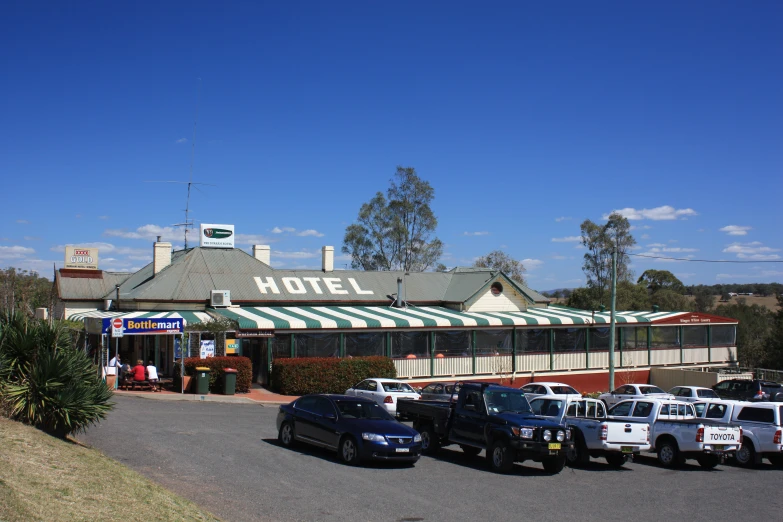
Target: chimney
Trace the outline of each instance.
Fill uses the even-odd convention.
[[[322,270],[325,272],[332,272],[334,269],[334,246],[322,246]]]
[[[161,236],[157,236],[157,240],[154,244],[153,261],[154,276],[155,275],[171,264],[172,246],[170,242],[161,242]]]
[[[254,258],[258,260],[267,265],[270,265],[271,258],[269,245],[253,245],[253,254]]]
[[[403,282],[402,278],[398,277],[397,280],[397,290],[396,307],[401,308],[403,308],[402,289],[402,284]]]

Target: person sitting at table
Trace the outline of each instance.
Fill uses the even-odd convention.
[[[154,364],[152,360],[149,360],[146,368],[148,381],[150,382],[153,391],[157,391],[158,376],[157,369]]]
[[[131,371],[132,373],[132,377],[134,382],[138,382],[147,380],[147,370],[143,363],[143,360],[137,360],[137,364],[133,367]]]

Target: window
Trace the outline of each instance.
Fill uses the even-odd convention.
[[[723,325],[719,326],[712,326],[711,341],[711,346],[732,346],[736,345],[736,327],[732,325]]]
[[[331,415],[335,415],[335,411],[332,405],[329,400],[323,397],[316,397],[315,407],[315,411],[313,413],[323,416]]]
[[[683,340],[684,346],[707,346],[707,332],[708,326],[685,326],[683,329]]]
[[[549,336],[550,330],[538,329],[519,329],[517,332],[517,353],[548,353],[550,350]]]
[[[597,416],[600,417],[605,417],[606,415],[605,407],[603,402],[598,402],[597,405]]]
[[[633,404],[631,400],[627,402],[621,402],[616,405],[609,410],[609,415],[622,416],[628,416],[630,412],[631,408]]]
[[[352,333],[344,333],[345,349],[345,355],[353,357],[366,356],[382,356],[386,355],[386,334],[381,332],[369,333]]]
[[[590,340],[590,351],[608,351],[609,347],[610,333],[610,329],[607,327],[603,327],[599,328],[593,328],[589,330]]]
[[[313,396],[306,396],[299,399],[296,403],[295,407],[296,409],[312,413],[315,413],[316,409],[316,401],[317,397]]]
[[[566,329],[555,329],[554,352],[566,352],[585,351],[585,330],[582,328],[570,328]]]
[[[720,404],[711,404],[707,409],[706,418],[718,419],[723,418],[726,412],[726,405]]]
[[[651,348],[680,348],[679,327],[652,327],[651,344]]]
[[[367,380],[369,381],[364,381],[366,382],[365,387],[364,389],[368,391],[378,391],[378,385],[376,381],[375,381]]]
[[[632,386],[623,386],[617,389],[616,393],[619,394],[636,395],[636,389]]]
[[[566,414],[568,416],[575,416],[577,415],[578,403],[574,402],[570,404],[569,403]],[[541,401],[535,401],[537,403],[536,404]],[[531,406],[532,408],[532,403]]]
[[[661,389],[655,386],[647,386],[643,387],[640,387],[640,391],[645,395],[656,394],[663,394],[667,393],[665,392]]]
[[[774,412],[771,408],[744,407],[740,412],[737,417],[738,420],[766,423],[774,423]]]
[[[669,404],[663,404],[661,407],[659,414],[660,415],[669,415]]]
[[[436,385],[432,384],[431,384],[422,389],[422,393],[439,393],[437,392],[436,391]]]
[[[497,355],[510,354],[512,351],[512,330],[475,330],[476,346],[476,355]]]
[[[647,402],[640,402],[642,401],[636,403],[631,416],[636,417],[648,417],[652,411],[653,403]]]
[[[287,358],[291,358],[291,334],[282,334],[270,339],[271,344],[272,356],[273,359]]]
[[[408,384],[404,383],[392,382],[386,381],[382,381],[381,384],[385,392],[395,392],[412,393],[416,393]]]
[[[435,333],[435,341],[434,352],[436,355],[441,354],[448,357],[459,356],[468,356],[472,354],[471,349],[470,332],[466,330],[461,330],[457,331],[439,331]]]
[[[331,333],[309,333],[307,334],[297,334],[294,336],[295,342],[295,353],[296,357],[339,357],[339,334]]]
[[[429,332],[418,331],[414,332],[391,332],[391,350],[392,358],[407,358],[430,357],[429,344]]]
[[[623,327],[622,330],[623,344],[623,348],[627,350],[640,349],[647,349],[647,327]]]
[[[342,400],[337,400],[335,403],[341,415],[345,418],[357,418],[373,420],[391,420],[393,419],[385,410],[376,403],[369,403],[360,401]]]
[[[695,403],[694,406],[697,416],[701,416],[703,411],[706,407],[706,403]]]
[[[709,389],[701,389],[697,390],[697,396],[700,398],[718,398],[718,396],[713,390]]]
[[[551,389],[553,394],[571,394],[580,395],[578,391],[573,388],[569,386],[552,386]]]
[[[466,396],[464,404],[466,408],[470,406],[473,410],[478,411],[483,411],[483,400],[482,396],[479,392],[475,391],[469,391]]]
[[[722,391],[727,391],[729,390],[732,383],[731,381],[722,381],[715,386],[716,389]]]

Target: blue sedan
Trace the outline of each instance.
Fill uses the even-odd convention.
[[[394,419],[385,409],[372,400],[342,395],[323,395],[305,395],[289,404],[280,406],[277,418],[278,438],[283,447],[290,447],[297,441],[336,451],[343,462],[354,466],[364,460],[383,460],[413,463],[419,459],[421,452],[421,438],[418,432]]]

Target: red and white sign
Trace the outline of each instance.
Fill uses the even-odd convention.
[[[121,318],[116,318],[112,320],[112,326],[117,329],[122,329],[123,325],[123,322]]]
[[[112,321],[112,337],[123,337],[124,334],[123,321],[121,318],[113,318]]]

